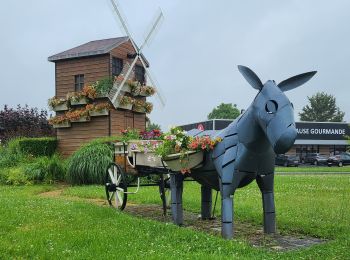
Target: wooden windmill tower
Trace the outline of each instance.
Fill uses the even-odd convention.
[[[121,14],[119,6],[115,0],[109,0],[118,20],[126,34],[126,37],[122,37],[93,41],[81,45],[49,57],[48,60],[55,63],[55,93],[54,102],[56,106],[53,110],[57,112],[52,124],[57,127],[57,137],[59,141],[59,151],[66,157],[76,150],[84,143],[99,137],[119,135],[121,130],[128,128],[134,128],[145,131],[146,123],[146,113],[133,108],[121,108],[121,99],[126,96],[142,102],[147,101],[145,96],[133,96],[124,89],[127,81],[139,82],[141,84],[148,82],[156,91],[155,93],[161,106],[165,105],[165,100],[161,95],[159,87],[151,73],[148,62],[142,53],[144,46],[148,43],[163,19],[163,13],[159,13],[156,18],[142,45],[138,46],[133,39],[124,19]],[[84,88],[106,77],[111,78],[121,78],[121,80],[115,81],[110,91],[103,96],[99,96],[93,99],[85,98],[84,102],[74,102],[66,97],[72,93],[82,93]],[[112,105],[113,109],[97,116],[89,111],[86,117],[75,119],[63,119],[68,115],[74,115],[90,106],[95,106],[104,103]]]

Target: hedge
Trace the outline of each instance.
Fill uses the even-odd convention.
[[[24,153],[29,154],[30,154],[36,157],[39,156],[52,156],[55,152],[57,148],[57,140],[56,138],[48,137],[42,137],[40,138],[20,138],[18,141],[19,150]]]

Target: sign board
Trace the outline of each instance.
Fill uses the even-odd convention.
[[[297,139],[320,140],[347,140],[346,136],[350,136],[350,129],[348,124],[342,123],[325,123],[303,122],[296,122],[296,126],[298,135],[297,134]]]

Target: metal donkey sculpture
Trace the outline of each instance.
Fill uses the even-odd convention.
[[[275,155],[287,152],[294,143],[297,135],[294,118],[294,110],[292,104],[284,93],[305,83],[315,75],[316,71],[304,73],[290,78],[277,84],[272,80],[268,80],[264,85],[252,70],[243,66],[238,66],[238,69],[251,86],[259,91],[253,102],[246,111],[226,128],[218,132],[210,133],[212,137],[221,137],[222,141],[215,147],[213,151],[206,154],[203,166],[192,170],[191,176],[202,185],[202,218],[209,218],[211,214],[211,193],[213,189],[221,191],[221,217],[222,225],[221,232],[223,237],[228,239],[233,237],[233,196],[237,188],[243,187],[256,180],[262,194],[264,233],[272,233],[276,232],[274,194],[274,161]],[[172,207],[173,219],[175,223],[181,225],[183,221],[182,202],[183,176],[179,174],[173,174],[171,178],[172,196]],[[197,131],[194,135],[208,135],[209,133]]]

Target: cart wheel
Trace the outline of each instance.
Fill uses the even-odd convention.
[[[126,181],[125,174],[119,165],[115,164],[116,163],[111,163],[107,169],[106,171],[105,182],[105,187],[107,200],[110,206],[112,206],[122,211],[125,207],[127,202],[127,185]]]

